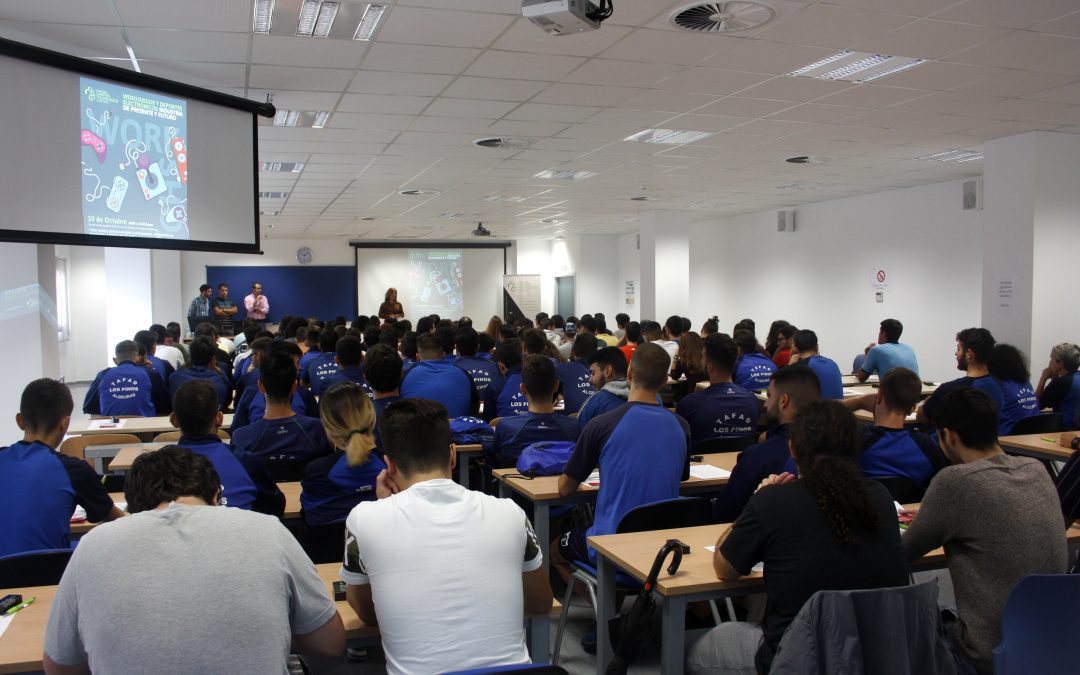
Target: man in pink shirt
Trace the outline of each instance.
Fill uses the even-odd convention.
[[[252,285],[252,292],[244,298],[244,303],[246,310],[246,318],[250,319],[260,324],[264,324],[267,318],[269,310],[269,305],[267,297],[262,294],[262,284],[255,281]]]

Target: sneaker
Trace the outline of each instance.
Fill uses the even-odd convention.
[[[594,620],[590,625],[581,639],[581,648],[587,653],[595,655],[597,651],[597,624]]]

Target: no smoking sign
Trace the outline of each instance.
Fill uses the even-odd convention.
[[[883,268],[871,268],[871,286],[878,289],[887,288],[890,282],[890,277],[887,271]]]

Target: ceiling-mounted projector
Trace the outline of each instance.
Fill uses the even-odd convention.
[[[471,235],[478,237],[487,237],[491,236],[491,232],[484,227],[482,223],[478,223],[478,225],[476,229],[472,231]]]
[[[557,36],[585,32],[599,29],[601,21],[603,20],[602,11],[596,4],[587,0],[522,0],[521,15],[549,34]]]

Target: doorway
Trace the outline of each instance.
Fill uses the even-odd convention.
[[[575,276],[565,276],[563,277],[556,277],[556,313],[566,318],[574,315],[575,281]]]

